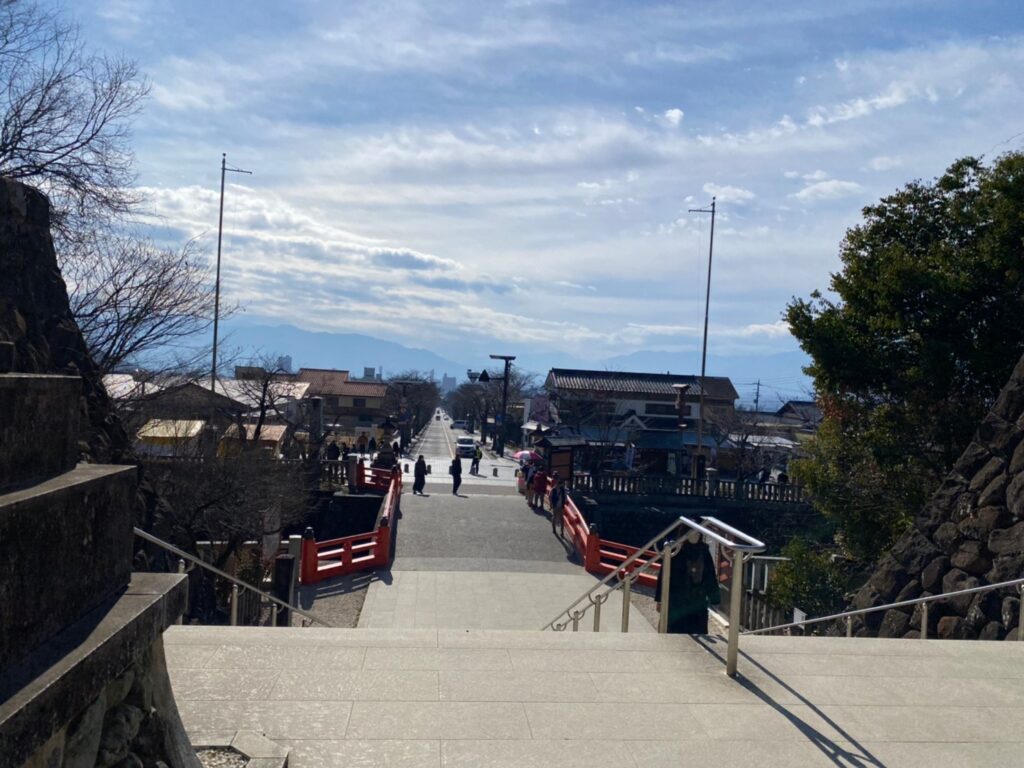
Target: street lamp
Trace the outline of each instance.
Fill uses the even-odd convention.
[[[221,260],[223,222],[225,178],[226,172],[231,172],[252,175],[252,172],[237,168],[227,167],[226,162],[226,153],[222,153],[220,196],[218,231],[215,290],[215,307],[212,352],[211,379],[211,391],[215,391],[217,368],[217,355],[219,320],[219,307]]]
[[[699,402],[697,447],[698,455],[702,455],[703,447],[702,441],[703,435],[705,384],[706,360],[711,277],[715,217],[716,205],[716,198],[712,197],[710,209],[689,209],[688,212],[703,213],[711,213],[711,219],[705,311],[704,320]],[[697,477],[698,463],[694,461],[691,473],[693,477]]]
[[[488,356],[492,359],[504,361],[504,374],[502,378],[503,383],[502,404],[501,412],[496,420],[498,423],[498,445],[495,449],[499,456],[503,456],[504,450],[505,435],[504,422],[507,411],[507,406],[508,384],[511,361],[516,360],[515,356],[492,354]]]

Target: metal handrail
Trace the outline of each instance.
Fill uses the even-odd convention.
[[[896,608],[920,604],[925,604],[921,619],[921,639],[927,639],[928,619],[927,603],[959,596],[1016,586],[1024,593],[1024,578],[1012,580],[944,593],[890,603],[883,605],[843,612],[826,616],[744,632],[751,635],[783,630],[842,619],[846,619],[846,632],[848,637],[852,636],[852,618],[859,615]],[[1024,640],[1024,620],[1020,620],[1018,628],[1018,640]]]
[[[277,605],[290,610],[312,621],[331,628],[333,625],[312,613],[298,607],[254,587],[216,567],[211,565],[171,544],[137,527],[133,527],[134,534],[149,542],[157,545],[185,559],[230,581],[237,587],[241,587],[253,592]]]
[[[571,618],[573,609],[597,590],[606,585],[614,578],[622,579],[619,574],[623,572],[642,555],[646,554],[647,550],[654,546],[661,540],[676,530],[683,522],[683,517],[674,521],[667,527],[641,547],[612,572],[608,574],[600,581],[581,595],[572,603],[564,609],[553,619],[542,627],[542,631],[554,627],[556,622],[564,615]]]
[[[665,634],[668,628],[668,597],[670,593],[672,557],[680,551],[683,541],[679,540],[672,545],[664,547],[633,573],[625,570],[642,555],[646,555],[649,548],[681,526],[700,533],[731,551],[733,556],[730,592],[730,613],[726,667],[726,675],[734,677],[737,669],[740,617],[742,602],[744,557],[764,551],[767,547],[764,543],[713,517],[702,517],[700,522],[684,516],[680,517],[627,559],[619,567],[582,595],[542,629],[564,629],[571,619],[574,631],[578,630],[579,619],[589,610],[589,605],[578,611],[572,610],[586,598],[595,608],[594,631],[600,631],[600,610],[610,593],[621,586],[623,590],[623,631],[628,631],[629,592],[632,581],[644,570],[660,560],[662,564],[663,602],[665,606],[661,613],[658,631]],[[594,592],[607,584],[614,576],[620,582],[593,598]],[[555,624],[564,615],[568,619],[560,625]],[[724,533],[741,541],[725,538]]]

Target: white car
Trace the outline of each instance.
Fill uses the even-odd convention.
[[[476,448],[476,442],[473,437],[465,436],[461,436],[457,438],[456,445],[456,451],[458,456],[467,458],[471,458],[475,456]]]

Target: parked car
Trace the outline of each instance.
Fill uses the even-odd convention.
[[[450,429],[466,429],[466,420],[453,420],[450,425]]]
[[[475,454],[477,445],[475,440],[471,437],[467,436],[462,436],[457,438],[456,447],[457,456],[468,458],[472,458]]]

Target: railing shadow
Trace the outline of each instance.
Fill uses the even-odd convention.
[[[817,706],[747,653],[739,650],[741,657],[794,697],[856,749],[859,753],[851,751],[827,736],[817,728],[794,713],[784,704],[777,701],[752,680],[739,673],[734,681],[781,714],[835,765],[857,768],[879,767],[884,768],[884,764],[843,728]],[[694,640],[724,665],[726,660],[712,645],[713,639],[695,635]]]

